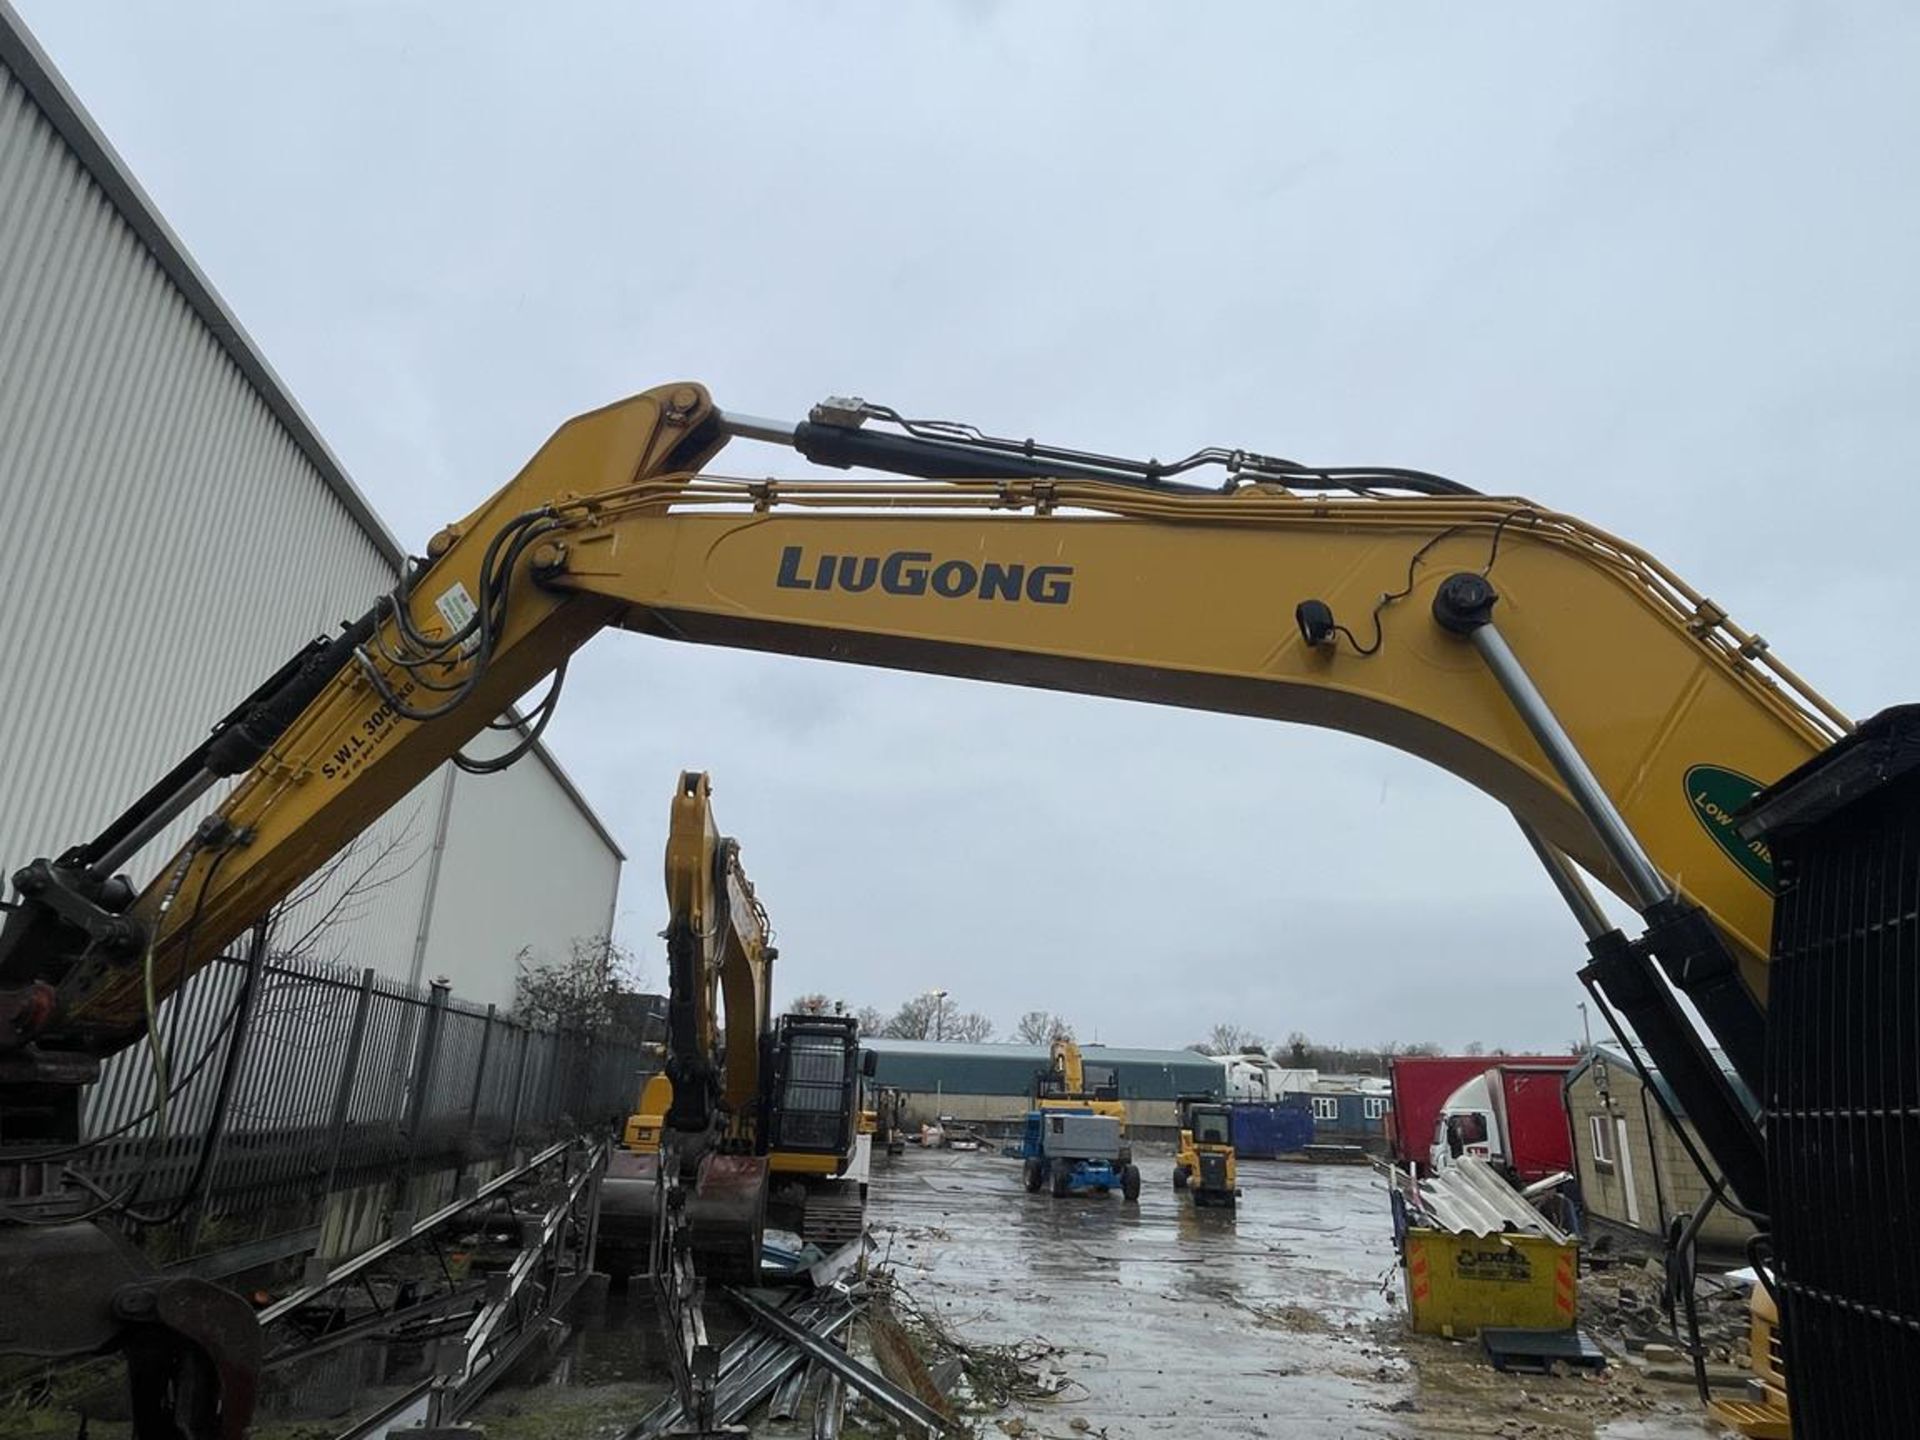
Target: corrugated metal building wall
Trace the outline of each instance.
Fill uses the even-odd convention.
[[[202,737],[207,727],[307,640],[359,612],[394,579],[405,557],[13,14],[0,0],[0,578],[0,623],[8,640],[0,730],[0,867],[57,851],[96,832]],[[411,980],[447,974],[459,995],[504,1006],[511,998],[513,954],[523,945],[557,956],[573,937],[607,930],[622,856],[545,752],[502,777],[439,775],[402,802],[310,896],[282,933],[283,942],[332,915],[313,940],[315,952]],[[191,816],[168,832],[130,868],[143,881],[191,828]],[[377,858],[378,888],[350,889],[351,879]],[[442,812],[460,826],[434,861]]]

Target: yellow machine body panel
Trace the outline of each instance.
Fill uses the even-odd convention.
[[[659,1150],[667,1111],[672,1099],[672,1082],[663,1074],[656,1074],[648,1077],[639,1097],[637,1110],[629,1117],[623,1131],[622,1142],[626,1149],[639,1153],[654,1153]]]
[[[1763,1285],[1755,1284],[1750,1297],[1749,1363],[1753,1374],[1752,1385],[1757,1393],[1744,1399],[1716,1398],[1708,1409],[1715,1418],[1749,1440],[1790,1440],[1792,1427],[1784,1380],[1778,1309]]]

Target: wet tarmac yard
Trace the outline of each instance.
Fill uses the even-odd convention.
[[[901,1286],[967,1339],[1002,1343],[1043,1340],[1066,1383],[1055,1397],[988,1421],[1026,1436],[1095,1436],[1518,1437],[1523,1440],[1663,1440],[1724,1433],[1704,1420],[1691,1388],[1645,1380],[1631,1367],[1613,1366],[1599,1378],[1500,1374],[1485,1363],[1478,1346],[1408,1334],[1384,1191],[1369,1167],[1244,1162],[1238,1211],[1197,1210],[1173,1191],[1167,1154],[1139,1154],[1145,1185],[1137,1206],[1099,1195],[1059,1200],[1021,1191],[1015,1164],[988,1153],[910,1152],[875,1177],[873,1231]]]
[[[1680,1440],[1724,1433],[1704,1419],[1690,1386],[1649,1380],[1628,1363],[1598,1375],[1503,1375],[1490,1369],[1477,1346],[1407,1334],[1383,1191],[1369,1168],[1246,1162],[1238,1212],[1196,1210],[1172,1191],[1170,1156],[1162,1149],[1138,1154],[1146,1185],[1136,1206],[1115,1195],[1060,1198],[1023,1192],[1016,1163],[988,1152],[909,1151],[902,1158],[876,1159],[870,1213],[877,1262],[890,1272],[902,1302],[1019,1373],[1014,1397],[1001,1407],[976,1406],[965,1417],[977,1434],[1072,1440],[1082,1436],[1496,1437],[1500,1440]],[[613,1296],[577,1329],[556,1370],[529,1386],[500,1389],[471,1416],[495,1440],[618,1435],[662,1389],[657,1333],[642,1301]],[[848,1435],[898,1433],[875,1409],[849,1410]],[[755,1434],[807,1433],[806,1426],[760,1425]]]

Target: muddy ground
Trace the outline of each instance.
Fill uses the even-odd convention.
[[[1236,1214],[1194,1210],[1171,1190],[1171,1159],[1162,1149],[1139,1156],[1146,1187],[1137,1207],[1111,1195],[1057,1200],[1020,1189],[1017,1164],[987,1152],[909,1152],[876,1164],[870,1216],[881,1262],[892,1271],[902,1298],[969,1343],[1018,1353],[1020,1398],[971,1418],[982,1435],[1069,1440],[1157,1436],[1458,1437],[1503,1440],[1691,1440],[1722,1433],[1704,1420],[1690,1386],[1648,1380],[1629,1363],[1595,1378],[1500,1375],[1483,1362],[1478,1346],[1407,1334],[1383,1191],[1369,1169],[1250,1163],[1243,1167],[1244,1197]],[[617,1298],[575,1338],[562,1371],[568,1383],[501,1390],[472,1417],[496,1440],[615,1436],[658,1390],[657,1347],[648,1318]],[[850,1412],[849,1433],[895,1433],[870,1410]]]
[[[1704,1421],[1690,1387],[1647,1381],[1631,1366],[1614,1366],[1600,1378],[1499,1375],[1483,1362],[1478,1346],[1407,1334],[1384,1191],[1369,1169],[1247,1162],[1238,1212],[1196,1211],[1172,1192],[1169,1156],[1142,1154],[1145,1190],[1137,1207],[1099,1196],[1058,1200],[1021,1191],[1014,1163],[983,1153],[911,1152],[875,1178],[873,1222],[882,1252],[902,1282],[965,1337],[1004,1342],[1043,1338],[1071,1384],[1055,1399],[1014,1411],[1024,1435],[1133,1437],[1171,1434],[1523,1438],[1527,1440],[1659,1440],[1722,1433]]]

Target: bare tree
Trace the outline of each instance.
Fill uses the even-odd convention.
[[[605,1033],[618,1028],[616,996],[637,993],[642,983],[632,954],[607,936],[575,937],[564,960],[535,962],[528,948],[516,955],[517,972],[514,1011],[521,1019],[540,1025]]]
[[[1074,1040],[1075,1036],[1074,1028],[1060,1015],[1043,1010],[1033,1010],[1023,1014],[1017,1024],[1012,1038],[1015,1042],[1036,1045],[1049,1045],[1056,1039]]]
[[[422,858],[411,824],[419,806],[381,836],[368,832],[354,838],[269,912],[266,957],[268,968],[251,1003],[250,1046],[258,1053],[271,1053],[287,1074],[336,1052],[343,1041],[338,991],[309,981],[314,969],[349,960],[339,929],[365,916],[378,893],[405,877]],[[237,1095],[230,1105],[233,1116],[252,1121],[310,1119],[326,1110],[327,1098],[308,1098],[306,1109],[295,1111],[296,1096],[306,1096],[304,1086],[264,1085],[252,1099]]]
[[[310,957],[339,963],[344,957],[340,947],[328,941],[331,932],[364,916],[376,894],[403,879],[425,856],[425,847],[415,845],[413,821],[419,810],[418,803],[403,821],[385,829],[384,839],[363,831],[275,907],[272,921],[275,933],[271,953],[276,961]]]
[[[1386,1074],[1388,1060],[1398,1055],[1416,1056],[1440,1054],[1440,1048],[1432,1042],[1410,1042],[1388,1041],[1372,1046],[1354,1046],[1314,1042],[1303,1032],[1297,1030],[1290,1033],[1285,1043],[1272,1049],[1272,1059],[1291,1068],[1314,1069],[1338,1073]]]
[[[1237,1025],[1224,1022],[1213,1026],[1205,1040],[1189,1047],[1211,1055],[1222,1055],[1264,1050],[1263,1043],[1257,1034]]]
[[[855,1014],[860,1034],[864,1036],[878,1036],[886,1032],[887,1018],[877,1007],[867,1005],[859,1008]]]
[[[798,996],[788,1005],[788,1013],[806,1015],[841,1015],[847,1013],[845,1001],[832,999],[823,993],[815,992]]]
[[[891,1038],[922,1040],[929,1039],[953,1040],[965,1043],[982,1043],[991,1037],[993,1026],[991,1020],[976,1012],[961,1012],[951,997],[931,992],[907,999],[886,1024],[882,1033]]]
[[[952,1002],[928,992],[905,1000],[886,1023],[882,1032],[889,1038],[923,1040],[931,1038],[935,1032],[937,1015]]]
[[[979,1012],[959,1012],[945,1022],[942,1031],[944,1038],[963,1043],[981,1044],[991,1040],[995,1026],[992,1020]]]
[[[1476,1040],[1467,1044],[1463,1049],[1463,1054],[1470,1057],[1479,1057],[1486,1054],[1486,1047],[1483,1042]]]

